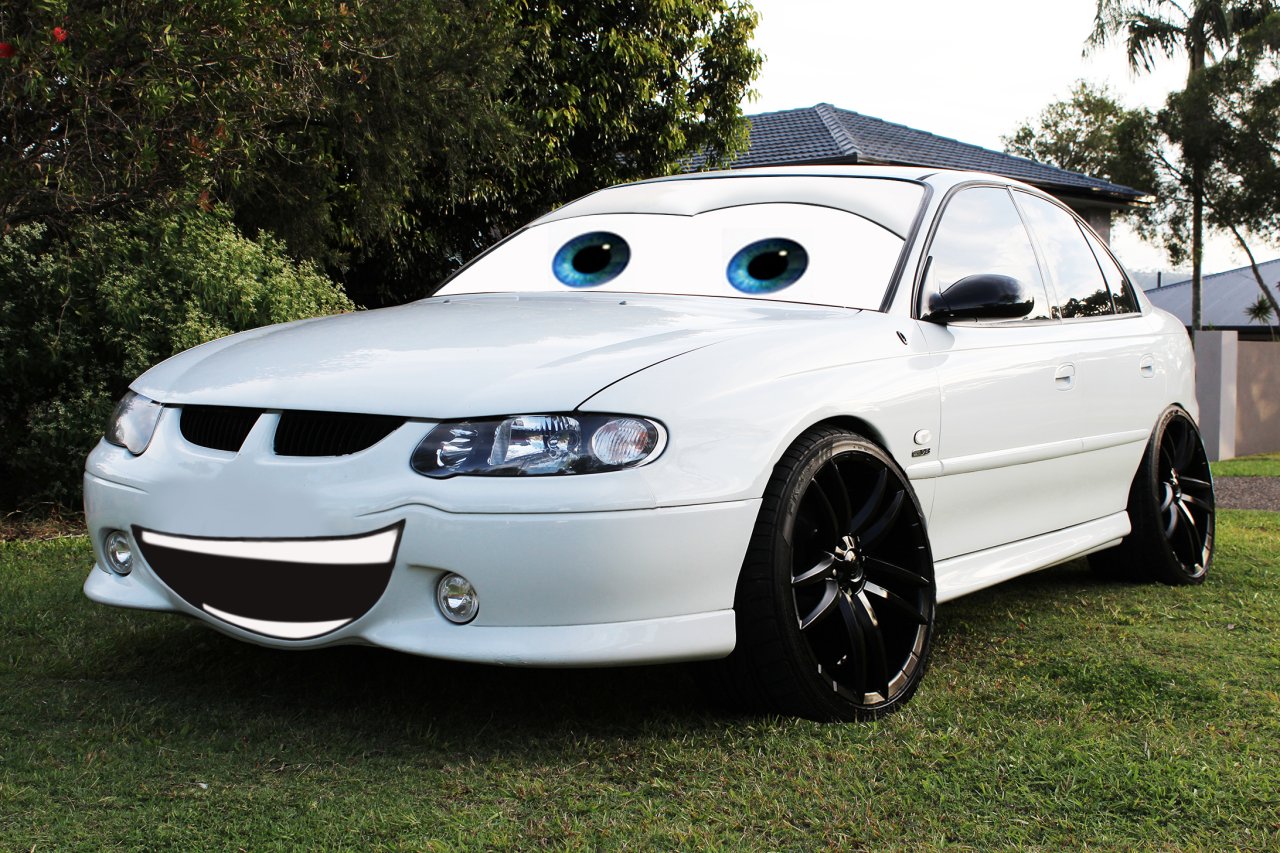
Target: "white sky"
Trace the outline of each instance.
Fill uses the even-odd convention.
[[[821,102],[997,150],[1004,148],[1000,139],[1053,101],[1065,98],[1078,79],[1107,85],[1126,106],[1160,107],[1170,91],[1181,88],[1185,78],[1185,59],[1162,60],[1152,74],[1132,75],[1119,47],[1082,56],[1093,22],[1095,0],[981,0],[971,3],[937,0],[891,3],[868,0],[753,0],[761,18],[753,45],[765,54],[765,63],[755,85],[757,98],[742,105],[747,114],[803,107]],[[1114,228],[1111,245],[1130,269],[1169,268],[1162,252],[1138,241],[1126,228]],[[1248,263],[1231,241],[1216,237],[1207,244],[1205,274]],[[1280,256],[1275,247],[1254,246],[1259,261]]]

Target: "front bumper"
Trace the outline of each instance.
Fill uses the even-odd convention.
[[[86,514],[98,564],[83,586],[89,599],[109,605],[186,613],[236,638],[283,649],[362,643],[445,659],[515,665],[605,665],[714,658],[731,652],[735,638],[732,604],[738,573],[759,508],[758,500],[604,511],[504,512],[446,511],[421,492],[442,487],[412,473],[406,464],[412,447],[430,425],[410,425],[369,450],[345,458],[286,460],[253,451],[252,436],[238,455],[195,448],[182,442],[173,412],[167,410],[150,448],[140,458],[102,442],[89,458],[85,480]],[[211,551],[199,570],[217,578],[223,557],[244,601],[244,585],[261,576],[266,584],[287,576],[303,600],[344,582],[329,556],[335,543],[391,530],[400,530],[383,592],[369,608],[351,619],[309,621],[290,611],[276,622],[201,598],[148,561],[159,553],[144,540],[150,531],[163,544]],[[448,622],[437,609],[434,592],[440,578],[453,571],[474,584],[481,602],[476,620],[463,626]],[[281,539],[310,544],[308,554],[320,554],[313,573],[301,556],[279,575],[270,560],[231,567],[234,558],[261,558],[242,543]],[[110,530],[126,530],[134,544],[134,569],[126,577],[107,571],[102,542]],[[472,501],[479,486],[503,492],[496,505],[510,504],[512,491],[524,491],[529,506],[541,506],[535,480],[465,482]],[[620,474],[580,476],[583,503],[590,505],[593,489],[604,488],[617,499]],[[564,507],[565,478],[558,478],[556,507]],[[218,542],[241,543],[219,555]]]

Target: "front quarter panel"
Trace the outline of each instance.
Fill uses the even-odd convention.
[[[939,428],[939,402],[934,360],[916,323],[872,312],[851,312],[844,317],[790,324],[773,332],[717,344],[646,369],[598,392],[580,407],[590,411],[632,412],[660,419],[668,429],[668,446],[662,457],[641,470],[660,506],[760,498],[776,462],[803,431],[818,423],[837,423],[859,431],[885,447],[903,469],[930,456]],[[914,484],[926,512],[931,498],[930,479]],[[913,437],[925,430],[932,440],[920,446]]]

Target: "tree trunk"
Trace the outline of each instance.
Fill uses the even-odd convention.
[[[1202,291],[1203,211],[1204,203],[1198,168],[1193,167],[1192,181],[1193,185],[1192,264],[1191,296],[1192,300],[1191,318],[1193,331],[1202,330],[1201,297]]]
[[[1203,327],[1201,323],[1201,304],[1202,264],[1204,252],[1204,188],[1203,173],[1198,153],[1188,158],[1192,177],[1192,332],[1199,332]],[[1204,69],[1204,56],[1207,52],[1206,36],[1203,19],[1195,31],[1189,31],[1193,20],[1188,20],[1190,65],[1187,70],[1187,87],[1189,91],[1197,72]],[[1187,156],[1187,150],[1183,149],[1183,156]]]

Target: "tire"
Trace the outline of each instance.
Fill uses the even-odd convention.
[[[767,486],[736,591],[737,647],[720,669],[728,691],[757,709],[821,720],[870,720],[896,710],[912,697],[926,669],[933,632],[936,594],[931,553],[919,504],[903,472],[883,449],[852,432],[817,427],[803,434],[779,461]]]
[[[1173,585],[1202,584],[1212,562],[1215,528],[1215,497],[1209,465],[1198,429],[1190,416],[1180,407],[1170,407],[1160,416],[1132,484],[1127,507],[1133,531],[1118,546],[1089,556],[1091,567],[1104,574]]]

